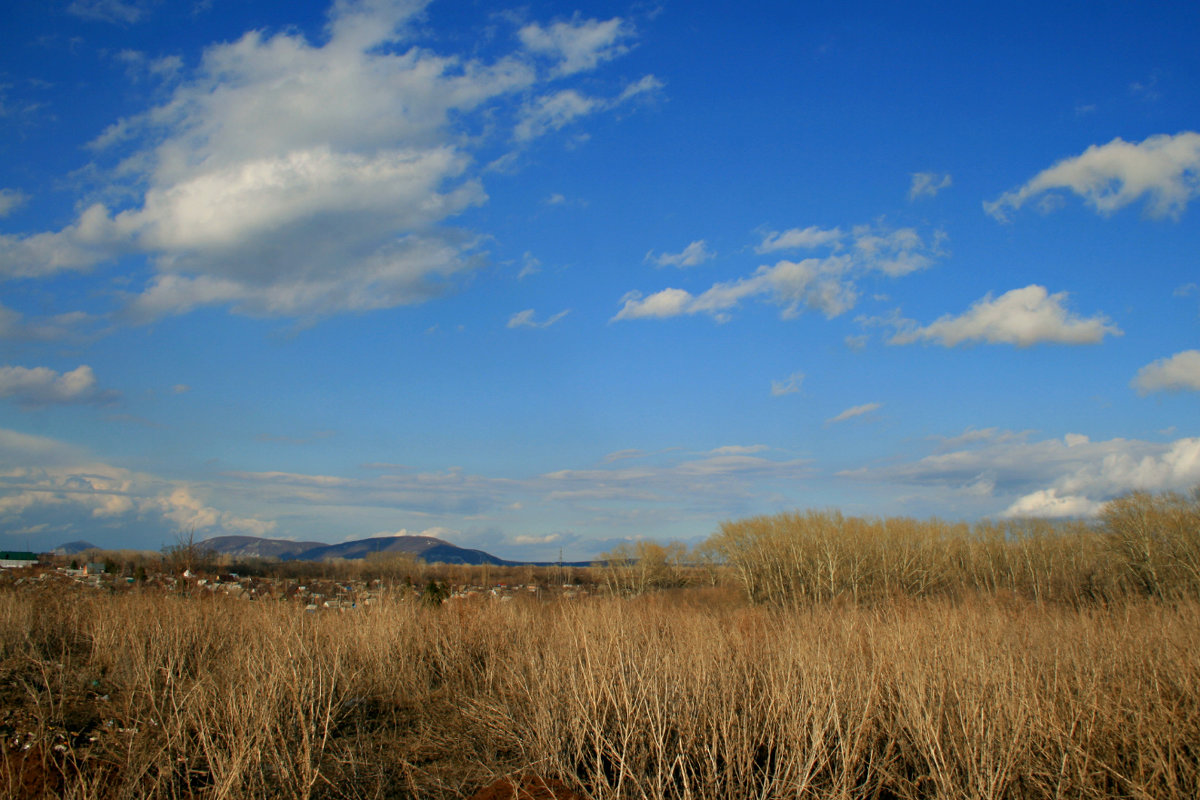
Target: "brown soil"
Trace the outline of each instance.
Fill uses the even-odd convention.
[[[10,751],[6,748],[0,751],[0,794],[15,800],[31,800],[58,797],[63,785],[61,771],[55,766],[41,749],[36,746],[24,751]]]
[[[545,778],[531,773],[512,777],[501,778],[477,791],[469,800],[587,800],[584,796],[572,790],[562,782],[554,778]]]

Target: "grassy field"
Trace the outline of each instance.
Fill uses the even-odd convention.
[[[1097,527],[982,538],[978,527],[842,519],[831,513],[730,522],[714,539],[725,554],[705,568],[658,562],[650,550],[596,575],[612,592],[568,599],[454,600],[435,606],[399,589],[353,611],[305,613],[299,604],[137,588],[120,591],[24,584],[0,591],[0,728],[5,748],[0,790],[5,796],[104,798],[462,798],[499,776],[531,771],[560,780],[591,798],[1200,798],[1200,602],[1190,576],[1186,513],[1175,531],[1169,515],[1196,510],[1194,499],[1134,497]],[[881,523],[898,538],[882,549],[867,533]],[[740,561],[729,539],[746,546],[757,534],[765,538]],[[789,569],[771,548],[790,541],[794,559]],[[1128,510],[1150,527],[1125,528]],[[840,525],[863,534],[837,538]]]

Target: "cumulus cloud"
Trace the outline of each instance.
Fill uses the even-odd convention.
[[[690,309],[694,306],[696,298],[686,291],[679,289],[666,289],[644,298],[637,290],[627,293],[622,299],[623,307],[612,320],[648,318],[665,318],[687,313],[693,313]]]
[[[645,260],[652,262],[659,266],[673,266],[681,268],[695,266],[713,258],[716,254],[709,248],[705,240],[692,241],[683,251],[676,253],[664,253],[656,255],[651,251],[647,253]]]
[[[607,110],[660,85],[651,75],[634,82],[614,97],[594,98],[568,86],[537,93],[550,76],[540,75],[536,60],[550,55],[559,81],[621,55],[634,33],[620,20],[583,20],[521,28],[519,48],[488,61],[441,54],[413,45],[410,29],[424,2],[345,0],[331,6],[324,43],[313,43],[293,29],[271,35],[258,30],[206,49],[198,67],[167,86],[163,103],[117,121],[91,144],[97,159],[119,161],[113,168],[91,165],[91,170],[121,190],[109,196],[135,198],[122,207],[93,202],[62,230],[0,236],[0,277],[35,277],[84,268],[129,254],[148,256],[155,273],[129,297],[127,317],[138,322],[207,305],[228,305],[239,313],[262,316],[309,316],[416,304],[450,290],[481,263],[479,237],[451,225],[457,215],[488,200],[474,164],[478,118],[486,113],[488,137],[528,141],[585,115]]]
[[[947,347],[969,342],[980,341],[993,344],[1011,344],[1024,348],[1038,343],[1097,344],[1107,335],[1122,335],[1121,331],[1102,315],[1085,318],[1079,317],[1064,306],[1068,293],[1049,294],[1044,286],[1031,285],[1023,288],[1012,290],[994,299],[991,294],[976,302],[964,313],[958,316],[946,315],[924,327],[910,321],[900,321],[898,330],[890,340],[891,344],[909,344],[919,341],[935,341]]]
[[[921,172],[911,174],[911,183],[908,195],[908,200],[913,201],[922,197],[934,197],[941,190],[952,186],[952,177],[948,174],[943,174],[927,172]]]
[[[786,319],[794,318],[806,310],[818,311],[828,318],[837,316],[854,307],[859,297],[855,277],[871,272],[879,272],[894,278],[929,266],[940,253],[941,233],[934,233],[929,241],[912,228],[888,229],[878,225],[861,225],[844,234],[839,231],[790,231],[783,234],[769,233],[761,246],[775,251],[786,246],[827,247],[830,254],[797,261],[782,260],[773,265],[761,265],[752,275],[738,280],[718,283],[698,295],[676,288],[668,288],[647,296],[637,291],[628,292],[621,300],[622,307],[611,321],[707,314],[723,323],[744,300],[754,298],[782,307],[781,316]]]
[[[561,320],[570,313],[570,309],[566,309],[551,316],[544,321],[538,322],[535,318],[535,313],[534,309],[527,309],[513,315],[508,321],[506,327],[511,328],[518,328],[523,327],[544,329],[553,325]]]
[[[826,420],[826,424],[834,424],[842,422],[869,414],[881,408],[882,404],[878,402],[872,402],[851,407],[844,410],[833,417]]]
[[[1186,350],[1169,357],[1157,360],[1141,368],[1136,375],[1131,384],[1142,395],[1158,391],[1174,392],[1183,390],[1200,391],[1200,350]]]
[[[1008,220],[1009,212],[1017,210],[1031,199],[1054,197],[1055,190],[1067,190],[1080,197],[1098,213],[1108,215],[1144,198],[1150,216],[1179,218],[1190,200],[1200,193],[1200,133],[1188,131],[1173,136],[1163,134],[1151,136],[1136,144],[1117,137],[1107,144],[1090,146],[1081,155],[1065,159],[1038,174],[1023,186],[1005,193],[994,201],[984,203],[985,212],[1002,221]]]
[[[1022,496],[1003,513],[1008,516],[1064,516],[1067,509],[1087,508],[1086,513],[1095,513],[1102,507],[1103,501],[1132,490],[1159,491],[1189,489],[1200,483],[1200,438],[1185,438],[1163,445],[1154,446],[1143,442],[1116,440],[1106,443],[1067,445],[1078,451],[1098,451],[1092,455],[1103,455],[1095,461],[1083,461],[1057,479],[1051,487]]]
[[[1009,517],[1076,518],[1096,516],[1105,503],[1076,495],[1061,496],[1058,490],[1051,488],[1033,492],[1018,499],[1003,512],[1002,516]]]
[[[82,365],[73,370],[61,373],[46,367],[29,368],[17,366],[0,366],[0,397],[13,398],[24,408],[40,408],[52,405],[75,404],[97,404],[109,402],[116,397],[112,392],[99,389],[93,370],[88,365]]]
[[[1096,513],[1107,500],[1129,491],[1185,491],[1200,483],[1200,438],[1185,438],[1166,443],[1117,438],[1105,441],[1093,441],[1085,435],[1072,433],[1060,438],[1032,441],[1028,435],[987,428],[956,439],[964,446],[950,451],[941,450],[912,462],[844,471],[840,477],[952,491],[956,494],[999,503],[994,510],[1007,516],[1084,516]]]
[[[790,375],[789,377],[782,381],[773,380],[771,383],[771,394],[776,397],[783,396],[800,392],[805,376],[804,372],[797,372]]]

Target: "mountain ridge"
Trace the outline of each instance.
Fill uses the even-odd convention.
[[[430,563],[463,564],[488,564],[498,566],[509,566],[530,563],[503,559],[481,550],[460,547],[435,537],[416,535],[372,537],[333,544],[318,542],[304,542],[248,536],[222,536],[210,538],[198,543],[223,555],[247,558],[276,558],[286,561],[292,560],[317,561],[338,558],[352,560],[363,559],[374,553],[405,553]]]

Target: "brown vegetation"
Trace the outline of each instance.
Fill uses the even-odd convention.
[[[0,796],[96,798],[456,798],[478,796],[629,798],[1171,798],[1200,796],[1200,606],[1195,573],[1196,499],[1135,494],[1111,506],[1101,527],[957,526],[936,522],[846,520],[828,513],[729,523],[720,534],[731,572],[674,565],[664,575],[685,588],[575,599],[454,600],[433,606],[402,590],[353,611],[305,613],[295,601],[167,592],[135,585],[124,591],[31,588],[32,581],[0,591]],[[736,555],[761,551],[768,569]],[[790,545],[791,562],[774,555]]]

